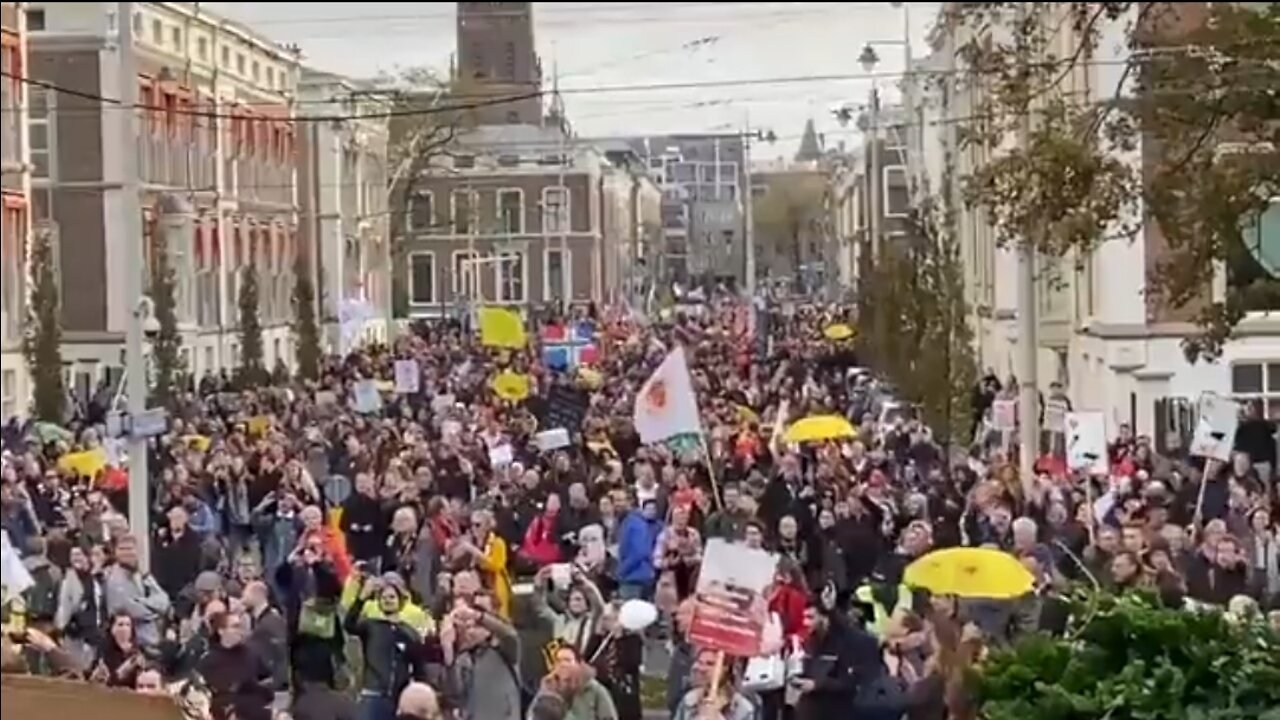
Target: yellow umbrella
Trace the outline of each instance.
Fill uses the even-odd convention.
[[[834,341],[846,340],[855,336],[856,332],[850,325],[842,323],[837,323],[829,326],[824,329],[823,334],[827,339]]]
[[[932,552],[911,563],[905,570],[903,581],[908,586],[924,589],[938,595],[952,595],[964,598],[1007,599],[1020,597],[1033,590],[1035,577],[1013,556],[1000,550],[977,548],[950,548]]]
[[[804,418],[791,425],[786,431],[783,437],[785,442],[794,444],[808,442],[813,442],[856,437],[857,433],[848,420],[838,415],[823,415]]]
[[[508,401],[517,402],[526,399],[530,392],[529,380],[528,376],[507,370],[498,374],[491,380],[491,388],[499,398]]]

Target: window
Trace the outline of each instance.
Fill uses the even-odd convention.
[[[434,223],[434,210],[433,195],[430,191],[420,190],[414,192],[408,199],[408,223],[407,228],[408,232],[420,231],[430,231]]]
[[[571,264],[571,253],[568,249],[556,248],[549,248],[545,251],[544,274],[544,300],[563,300],[572,298],[572,278],[567,269]]]
[[[172,27],[170,30],[170,37],[173,48],[180,50],[182,49],[182,30],[178,27]]]
[[[236,57],[236,70],[240,75],[244,75],[246,70],[246,57],[242,54],[238,53]]]
[[[231,64],[230,55],[230,48],[224,45],[221,49],[221,65],[225,66],[229,66]]]
[[[53,127],[50,121],[53,109],[52,105],[56,97],[55,93],[45,88],[33,86],[28,91],[28,108],[29,152],[33,178],[49,178],[53,167],[54,149],[54,140]]]
[[[6,166],[21,162],[21,116],[12,110],[17,104],[16,100],[21,96],[22,82],[18,77],[10,77],[20,75],[22,68],[20,49],[17,45],[0,45],[0,71],[6,74],[0,78],[0,158]],[[33,98],[41,88],[32,85],[30,94]]]
[[[471,298],[476,296],[475,272],[477,263],[473,262],[477,257],[476,253],[465,251],[454,251],[453,256],[453,265],[451,278],[452,282],[452,290],[455,297],[466,297]]]
[[[163,39],[163,29],[162,22],[157,19],[153,19],[151,25],[151,31],[152,41],[156,44],[161,44]]]
[[[267,67],[265,73],[266,81],[265,85],[269,88],[275,88],[275,70],[271,67]]]
[[[200,60],[208,60],[208,39],[204,37],[199,37],[197,40],[197,54]]]
[[[21,208],[5,207],[2,210],[2,223],[0,223],[0,243],[3,243],[3,263],[0,287],[2,298],[2,315],[0,315],[0,333],[6,342],[15,341],[22,337],[24,317],[23,299],[25,291],[24,270],[21,258],[25,256],[26,246],[25,217]]]
[[[469,234],[476,231],[476,213],[478,206],[478,193],[472,190],[464,189],[454,189],[451,194],[451,219],[454,234]]]
[[[515,80],[516,74],[516,51],[514,42],[507,42],[505,47],[504,70],[504,79],[511,80]]]
[[[1265,415],[1269,419],[1280,419],[1280,358],[1274,361],[1237,363],[1231,366],[1231,387],[1233,398],[1242,401],[1262,401]]]
[[[498,165],[501,167],[518,167],[520,160],[519,155],[507,154],[503,154],[498,156]]]
[[[521,303],[525,301],[525,265],[523,252],[501,252],[500,259],[497,263],[497,274],[498,302]]]
[[[523,204],[523,191],[519,189],[500,189],[497,194],[497,210],[500,232],[506,234],[523,234],[523,217],[524,211]]]
[[[40,31],[46,29],[46,11],[43,9],[28,9],[27,14],[27,31]],[[10,415],[5,415],[6,419]]]
[[[431,252],[411,252],[409,256],[409,275],[408,279],[410,304],[419,305],[431,304],[436,302],[435,284],[435,254]]]
[[[0,413],[5,419],[12,418],[17,414],[17,377],[16,370],[3,370],[2,405],[0,408]]]
[[[467,154],[454,155],[453,162],[454,169],[470,169],[475,167],[475,156]]]
[[[886,166],[883,170],[883,179],[882,188],[884,208],[884,216],[889,217],[904,217],[908,215],[907,200],[907,180],[906,169],[901,166]]]
[[[132,29],[135,35],[140,35],[143,31],[143,19],[141,13],[135,12],[132,17]]]
[[[570,209],[571,196],[567,188],[561,187],[549,187],[542,190],[542,226],[543,233],[565,233],[570,231],[571,207]]]
[[[252,70],[251,74],[254,81],[258,81],[260,79],[261,71],[261,67],[259,62],[255,60],[252,63]]]

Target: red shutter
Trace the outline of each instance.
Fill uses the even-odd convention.
[[[203,271],[206,266],[206,233],[205,220],[204,216],[200,216],[196,221],[193,244],[194,244],[193,253],[197,272]]]

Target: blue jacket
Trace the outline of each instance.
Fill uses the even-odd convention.
[[[644,517],[641,511],[633,510],[623,521],[619,532],[618,569],[618,579],[620,583],[645,585],[653,583],[656,579],[653,564],[653,553],[658,538],[663,528],[663,523],[658,519],[649,520]]]

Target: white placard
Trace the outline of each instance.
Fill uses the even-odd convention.
[[[1072,471],[1084,471],[1092,475],[1107,475],[1109,467],[1107,444],[1106,415],[1100,411],[1066,412],[1065,419],[1066,450],[1068,466]]]
[[[399,394],[415,394],[419,392],[420,388],[421,374],[418,362],[412,359],[396,360],[394,367],[395,379],[395,392]]]
[[[1190,455],[1214,459],[1224,462],[1230,462],[1239,420],[1239,405],[1233,400],[1210,393],[1205,393],[1200,398],[1197,410],[1197,419],[1190,448]]]
[[[1068,404],[1065,400],[1055,398],[1051,398],[1045,402],[1045,429],[1051,432],[1058,433],[1065,433],[1065,423],[1066,415],[1069,411]]]
[[[509,466],[514,462],[514,450],[510,444],[503,444],[492,448],[488,452],[489,459],[491,468],[497,469]]]
[[[570,444],[570,439],[568,431],[563,428],[557,428],[540,432],[535,435],[535,443],[539,450],[545,452],[569,446]]]
[[[1017,401],[1013,400],[995,400],[992,406],[992,419],[995,430],[1002,432],[1014,432],[1017,428]]]
[[[364,379],[355,383],[354,390],[354,411],[364,414],[371,414],[379,412],[382,407],[382,399],[375,380]]]

